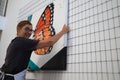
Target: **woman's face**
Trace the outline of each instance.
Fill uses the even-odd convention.
[[[32,25],[27,24],[24,26],[20,29],[19,28],[19,32],[18,36],[28,38],[30,37],[33,31],[32,29]]]

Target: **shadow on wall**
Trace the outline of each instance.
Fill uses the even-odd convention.
[[[2,31],[1,29],[0,32],[0,40],[1,42]]]

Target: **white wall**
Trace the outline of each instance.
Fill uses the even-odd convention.
[[[27,74],[27,78],[31,79],[44,80],[120,80],[120,0],[69,0],[69,24],[70,28],[68,40],[68,53],[67,58],[68,56],[67,67],[67,71],[48,71],[34,72],[30,72]],[[42,0],[34,0],[25,6],[24,10],[18,10],[22,7],[19,7],[26,4],[24,3],[28,1],[26,0],[15,0],[10,0],[9,3],[7,12],[8,22],[6,30],[4,30],[2,34],[2,38],[0,42],[0,58],[1,64],[3,61],[3,56],[4,58],[6,48],[11,39],[15,36],[15,29],[16,21],[24,18],[30,14],[38,10],[39,9],[40,1]],[[19,5],[14,6],[16,5],[14,4],[19,3]],[[20,16],[18,18],[18,11]],[[27,12],[22,12],[25,11]],[[11,30],[9,29],[12,28]]]
[[[4,29],[1,33],[0,31],[0,66],[2,66],[2,64],[3,64],[6,53],[6,51],[7,47],[10,42],[16,35],[16,26],[18,19],[18,14],[21,7],[24,7],[22,6],[26,4],[30,1],[32,0],[8,0],[7,10],[6,15],[7,19],[6,26],[5,31]]]

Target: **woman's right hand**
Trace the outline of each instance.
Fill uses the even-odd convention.
[[[63,28],[62,29],[62,33],[64,34],[68,32],[69,31],[69,27],[68,26],[64,24]]]

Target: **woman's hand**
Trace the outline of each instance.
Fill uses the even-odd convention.
[[[68,26],[64,24],[64,25],[61,31],[63,34],[67,33],[69,31],[69,27]]]

